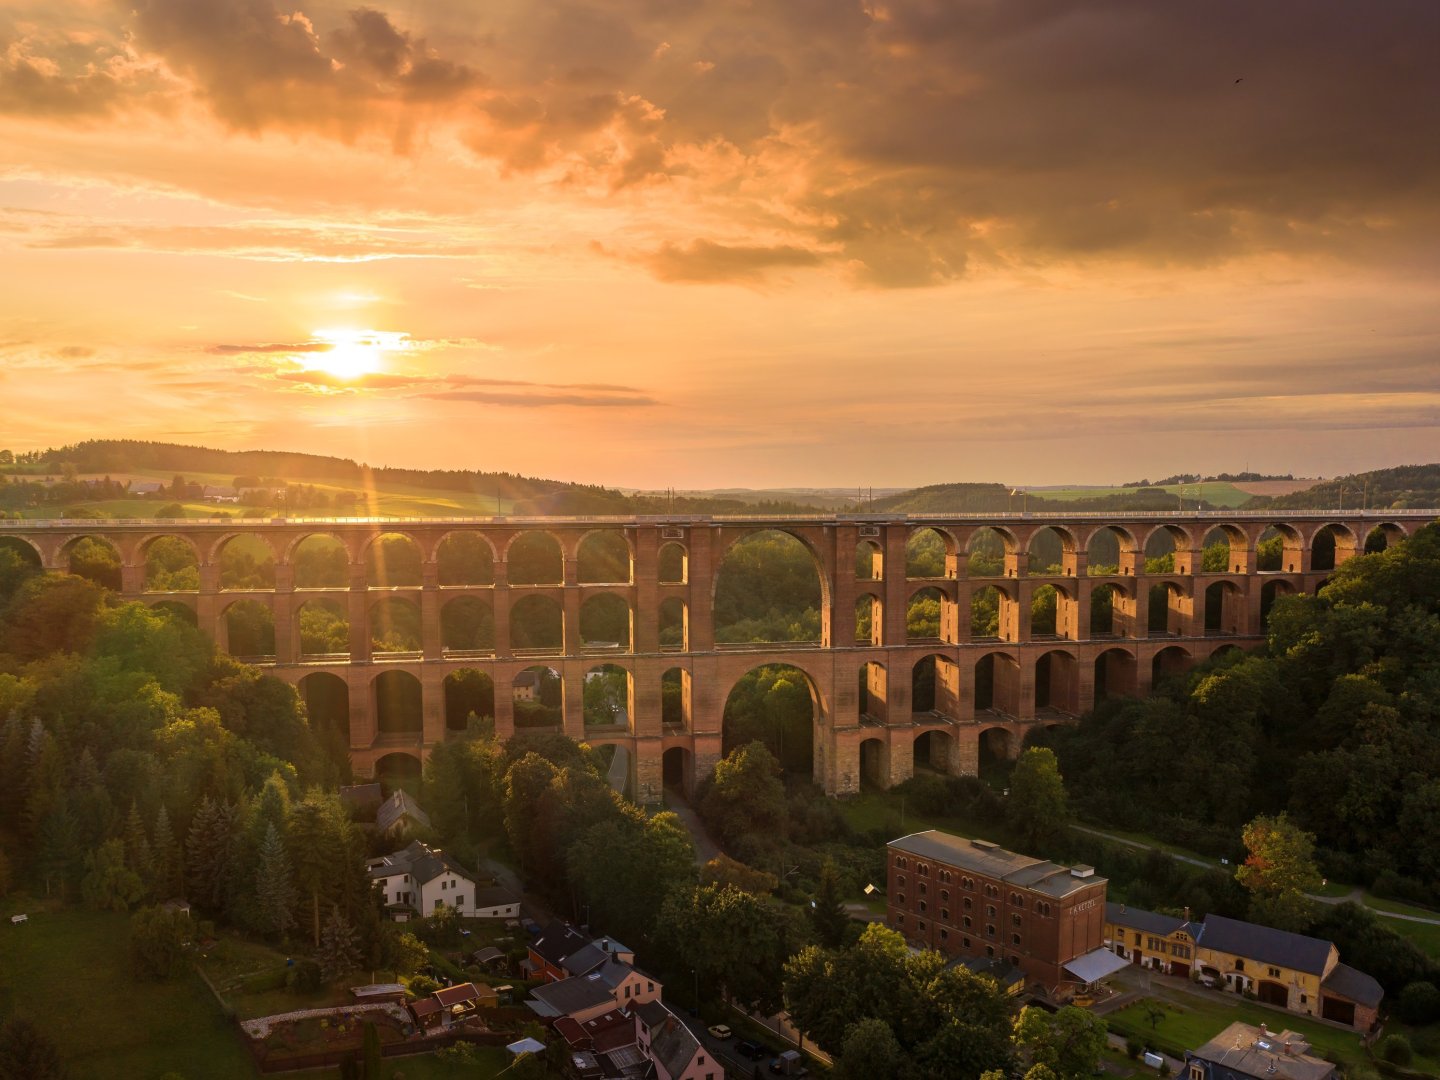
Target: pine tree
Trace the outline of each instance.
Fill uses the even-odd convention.
[[[124,825],[124,838],[126,865],[146,883],[148,889],[153,880],[154,863],[150,844],[136,804],[133,801]]]
[[[328,982],[355,970],[360,965],[360,952],[355,931],[342,914],[338,906],[332,906],[331,914],[323,929],[316,957],[324,979]]]
[[[850,920],[842,902],[839,875],[833,862],[827,858],[821,866],[817,888],[810,911],[810,917],[817,937],[822,945],[833,949],[843,947]]]
[[[162,803],[156,818],[152,848],[154,895],[161,901],[183,897],[185,892],[183,870],[180,849],[174,833],[166,807]]]
[[[37,844],[37,870],[44,884],[46,895],[51,895],[53,890],[63,898],[78,874],[83,853],[79,840],[79,828],[65,792],[61,791],[51,803],[49,811],[41,822]]]
[[[232,878],[232,860],[235,826],[235,808],[227,803],[213,801],[207,795],[202,800],[191,825],[186,842],[186,860],[191,900],[213,912],[221,910],[227,898]]]
[[[260,859],[256,887],[257,898],[262,914],[270,929],[283,939],[295,925],[293,910],[296,900],[296,894],[292,883],[289,860],[283,843],[275,825],[270,824],[260,846]]]

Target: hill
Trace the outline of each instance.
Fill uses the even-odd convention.
[[[1372,509],[1426,508],[1440,506],[1440,464],[1402,466],[1352,474],[1318,482],[1305,490],[1283,495],[1255,498],[1246,509],[1274,508],[1279,509],[1318,509],[1363,506]]]

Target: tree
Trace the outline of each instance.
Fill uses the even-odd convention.
[[[154,868],[151,848],[136,803],[132,801],[124,827],[124,845],[126,866],[144,882],[151,882]]]
[[[718,764],[700,796],[698,810],[723,845],[733,845],[743,837],[750,836],[774,840],[783,839],[787,831],[787,806],[784,787],[779,774],[779,763],[763,744],[757,741],[737,748]]]
[[[60,1080],[65,1073],[57,1046],[28,1020],[20,1016],[11,1016],[0,1028],[0,1080]]]
[[[1297,827],[1284,812],[1274,817],[1260,815],[1243,828],[1242,839],[1248,852],[1246,860],[1236,871],[1236,880],[1251,892],[1251,916],[1253,920],[1293,932],[1306,932],[1314,921],[1314,907],[1305,892],[1319,886],[1320,880],[1314,857],[1314,836]]]
[[[840,1070],[844,1080],[900,1080],[910,1075],[910,1066],[905,1053],[888,1024],[881,1020],[871,1017],[856,1022],[845,1037],[839,1057]]]
[[[325,924],[316,956],[323,977],[328,982],[357,969],[361,960],[357,934],[336,905],[332,907],[330,916]]]
[[[169,979],[188,965],[187,947],[194,938],[194,925],[189,915],[181,911],[155,906],[140,909],[131,917],[129,954],[132,970],[137,977],[159,980]]]
[[[1024,751],[1011,775],[1007,812],[1009,822],[1029,849],[1038,849],[1051,842],[1063,829],[1068,816],[1067,796],[1055,752],[1047,747],[1035,747]]]
[[[366,1020],[363,1026],[363,1075],[366,1080],[380,1080],[383,1076],[383,1061],[381,1051],[381,1045],[377,1027],[373,1022]]]
[[[151,848],[153,871],[152,891],[157,898],[164,900],[179,898],[184,894],[183,873],[179,849],[166,807],[162,803],[157,814]]]
[[[297,898],[292,881],[288,856],[275,824],[269,823],[259,849],[259,865],[256,887],[257,898],[263,918],[272,932],[283,940],[296,923],[292,912]]]
[[[771,1012],[780,1006],[780,988],[786,958],[793,950],[794,936],[779,906],[733,887],[702,886],[672,893],[661,910],[654,933],[662,949],[672,957],[675,970],[694,971],[701,984],[745,1005]]]
[[[126,911],[144,895],[144,886],[140,876],[126,865],[126,854],[123,840],[107,840],[84,857],[85,873],[81,886],[82,897],[89,906],[103,910]]]
[[[213,801],[208,795],[203,797],[191,824],[186,843],[186,868],[188,872],[190,899],[211,912],[221,912],[229,895],[232,878],[232,859],[236,828],[236,810],[230,803]]]
[[[816,892],[809,909],[809,917],[817,939],[824,947],[837,948],[844,944],[851,922],[842,902],[839,875],[832,859],[826,859],[821,866]]]
[[[1107,1044],[1107,1029],[1104,1021],[1085,1010],[1072,1006],[1066,1006],[1053,1014],[1031,1006],[1022,1009],[1015,1022],[1013,1038],[1017,1046],[1036,1067],[1047,1067],[1057,1077],[1074,1077],[1089,1076],[1095,1069]]]
[[[1425,1026],[1440,1017],[1440,991],[1432,981],[1416,981],[1406,985],[1401,993],[1397,1007],[1397,1015],[1407,1023],[1417,1026]]]

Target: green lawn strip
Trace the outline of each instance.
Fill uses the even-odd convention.
[[[1122,1036],[1153,1044],[1159,1049],[1181,1058],[1185,1051],[1195,1049],[1212,1039],[1231,1023],[1241,1021],[1275,1031],[1289,1029],[1306,1038],[1317,1055],[1332,1058],[1343,1065],[1355,1065],[1367,1061],[1358,1035],[1312,1022],[1303,1017],[1266,1008],[1238,996],[1232,1001],[1219,1002],[1187,994],[1182,1005],[1168,999],[1158,999],[1166,1008],[1165,1017],[1153,1028],[1139,1001],[1105,1017],[1110,1030]]]
[[[166,1072],[224,1080],[253,1077],[253,1068],[236,1032],[196,974],[162,982],[137,981],[131,976],[128,959],[128,917],[122,914],[74,909],[47,910],[35,901],[12,897],[0,906],[0,1013],[23,1012],[58,1044],[72,1076],[154,1079]],[[28,912],[30,921],[17,926],[8,923],[10,914]]]
[[[1413,1071],[1432,1076],[1440,1076],[1440,1023],[1419,1027],[1405,1024],[1393,1018],[1385,1020],[1384,1034],[1403,1034],[1411,1044],[1415,1052],[1414,1059],[1409,1068]],[[1429,1053],[1422,1052],[1422,1047],[1429,1049]]]
[[[1364,897],[1365,905],[1378,911],[1409,915],[1424,919],[1431,919],[1440,920],[1440,913],[1435,910],[1396,901],[1375,897],[1367,892]],[[1392,925],[1400,920],[1392,920],[1386,925]]]
[[[1397,934],[1413,943],[1421,951],[1434,958],[1440,958],[1440,926],[1380,916],[1379,921],[1381,925],[1396,932]]]

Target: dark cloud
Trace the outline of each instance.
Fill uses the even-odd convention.
[[[683,248],[669,243],[645,257],[644,261],[658,278],[665,281],[682,282],[752,282],[760,279],[771,269],[817,266],[823,258],[816,252],[790,246],[729,246],[698,238]]]

